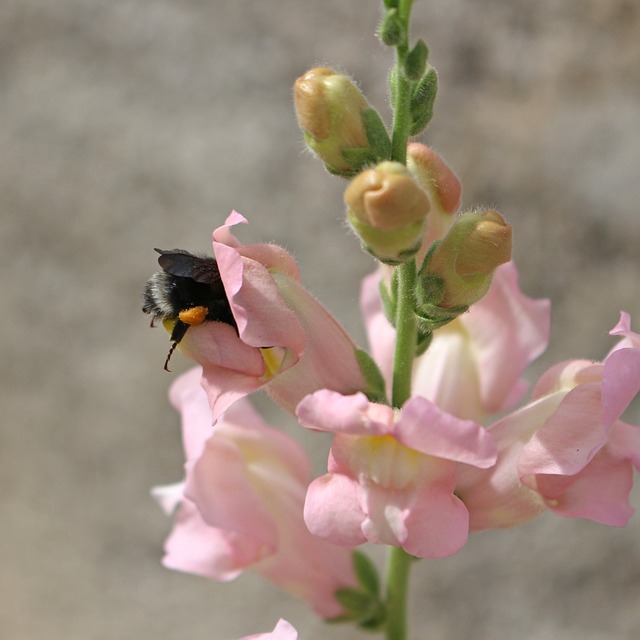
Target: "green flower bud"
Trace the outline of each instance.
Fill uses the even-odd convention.
[[[294,88],[294,100],[296,113],[299,124],[304,133],[307,145],[323,160],[329,171],[341,175],[353,175],[360,169],[359,165],[369,159],[370,151],[363,113],[371,109],[366,99],[355,85],[348,77],[338,74],[326,67],[313,68],[295,81]],[[345,158],[345,151],[350,152],[351,162]],[[354,167],[354,157],[358,160]]]
[[[387,12],[381,22],[378,31],[379,38],[386,46],[396,46],[402,43],[404,36],[404,32],[401,21],[398,16],[398,12],[396,8],[390,8]]]
[[[396,162],[384,161],[373,168],[360,173],[349,183],[344,196],[348,220],[361,240],[363,247],[381,261],[387,264],[399,264],[414,256],[421,247],[427,215],[430,208],[429,198],[426,193],[418,184],[404,165]]]

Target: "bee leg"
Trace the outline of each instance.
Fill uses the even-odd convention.
[[[168,365],[172,355],[179,343],[183,338],[186,332],[190,325],[185,323],[180,320],[177,320],[174,326],[171,334],[170,339],[172,343],[164,364],[164,371],[170,371]]]

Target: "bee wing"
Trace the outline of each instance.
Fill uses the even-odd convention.
[[[179,249],[167,250],[155,249],[160,255],[158,262],[161,267],[166,273],[176,276],[189,278],[197,282],[208,284],[215,284],[220,282],[220,275],[217,266],[217,261],[213,258],[196,256],[184,250]]]

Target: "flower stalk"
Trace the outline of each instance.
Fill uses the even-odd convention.
[[[395,347],[392,389],[392,405],[399,409],[411,396],[412,371],[416,345],[417,331],[414,309],[414,296],[416,277],[416,265],[414,260],[410,260],[395,268],[398,275],[398,290],[396,314],[396,343]],[[409,23],[412,0],[399,0],[397,10],[398,21],[404,32],[396,48],[396,67],[393,79],[395,86],[393,90],[393,99],[392,160],[407,165],[407,147],[412,121],[410,108],[411,102],[411,84],[402,71],[408,51]],[[390,547],[388,553],[387,582],[387,617],[385,633],[387,640],[405,640],[407,636],[407,597],[411,558],[402,548]]]

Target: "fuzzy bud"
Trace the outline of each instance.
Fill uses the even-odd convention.
[[[374,168],[359,173],[348,185],[344,197],[348,209],[347,214],[350,223],[360,238],[365,249],[387,264],[398,264],[414,256],[421,247],[426,219],[430,206],[428,195],[418,184],[404,165],[390,161],[384,161]]]
[[[369,145],[362,114],[370,108],[368,102],[356,86],[347,76],[341,75],[326,67],[318,67],[310,70],[295,81],[294,88],[294,100],[296,113],[299,124],[304,133],[306,143],[324,162],[331,173],[348,174],[359,170],[342,154],[346,150],[351,151],[361,149],[366,151]]]
[[[493,273],[497,267],[511,259],[512,239],[512,229],[495,209],[482,213],[468,213],[461,216],[455,223],[441,242],[437,244],[427,257],[421,271],[423,280],[438,280],[442,289],[442,297],[437,303],[440,307],[447,308],[471,305],[483,297],[489,288]]]

